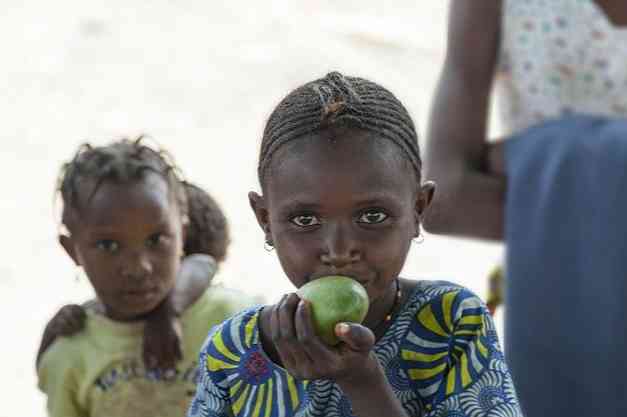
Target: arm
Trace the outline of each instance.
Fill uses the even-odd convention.
[[[230,402],[228,389],[214,381],[214,378],[224,380],[224,377],[219,370],[210,371],[207,366],[209,357],[208,349],[214,335],[214,331],[212,331],[201,350],[198,361],[199,365],[199,378],[196,387],[196,392],[194,397],[190,404],[187,417],[204,417],[208,416],[223,417],[232,417],[233,415]],[[222,330],[217,329],[218,332]]]
[[[169,296],[154,310],[147,317],[144,331],[143,352],[144,363],[149,368],[157,367],[163,369],[173,368],[178,360],[182,358],[181,342],[182,338],[182,330],[178,317],[203,294],[210,284],[217,269],[216,263],[211,256],[200,254],[186,256],[181,264],[175,287]]]
[[[211,256],[203,254],[192,254],[184,258],[181,265],[176,285],[171,297],[172,307],[175,314],[180,315],[199,298],[209,286],[217,270],[217,266],[216,262]]]
[[[426,163],[426,178],[436,181],[438,187],[431,207],[426,214],[424,226],[428,232],[490,239],[502,239],[503,232],[505,179],[486,168],[487,162],[493,162],[493,153],[486,144],[486,128],[490,96],[497,58],[500,34],[501,0],[478,2],[470,0],[456,0],[451,3],[450,9],[447,52],[432,108],[427,136]]]
[[[86,316],[84,306],[74,304],[70,304],[62,307],[48,323],[45,328],[36,357],[36,368],[38,368],[43,354],[59,336],[69,336],[78,332],[83,329]]]
[[[371,330],[359,324],[351,323],[336,324],[335,333],[342,343],[336,346],[327,346],[316,333],[314,329],[310,304],[293,293],[283,297],[279,303],[262,311],[261,338],[266,340],[265,345],[270,347],[270,351],[276,351],[282,365],[293,378],[311,380],[323,378],[335,381],[349,400],[355,415],[361,417],[408,417],[400,401],[395,395],[373,350],[375,336]]]

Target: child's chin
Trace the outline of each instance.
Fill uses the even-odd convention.
[[[124,310],[123,315],[130,321],[143,319],[154,310],[161,304],[165,297],[152,297],[152,298],[144,300],[141,303],[137,302],[132,303],[132,305],[126,305],[123,310]]]

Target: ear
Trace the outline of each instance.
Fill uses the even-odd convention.
[[[421,222],[422,224],[426,211],[432,202],[435,192],[436,186],[435,182],[431,181],[426,181],[420,185],[420,188],[417,194],[415,210],[416,226],[416,237],[419,233],[420,229],[419,228]]]
[[[61,234],[57,237],[60,244],[64,249],[66,253],[67,253],[77,266],[80,266],[81,264],[79,257],[77,254],[73,240],[71,236]]]
[[[263,196],[251,191],[248,195],[250,205],[256,217],[258,223],[265,235],[266,241],[271,241],[271,233],[270,228],[269,215],[264,197]]]

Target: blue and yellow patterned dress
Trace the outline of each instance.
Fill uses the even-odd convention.
[[[466,289],[446,282],[421,281],[383,337],[374,345],[374,350],[396,395],[410,416],[485,417],[522,417],[512,381],[499,346],[494,325],[483,303]],[[313,416],[336,417],[353,416],[349,400],[335,383],[329,380],[297,380],[271,361],[262,349],[259,333],[258,320],[261,306],[242,312],[213,329],[201,351],[199,363],[203,366],[195,398],[190,407],[188,417],[207,416],[267,417]]]

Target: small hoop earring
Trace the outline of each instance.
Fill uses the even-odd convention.
[[[424,234],[423,236],[422,232],[419,232],[418,236],[414,239],[411,241],[415,244],[422,244],[424,241]]]
[[[266,239],[264,243],[264,248],[267,252],[271,252],[274,250],[274,246],[272,241],[268,239]]]

